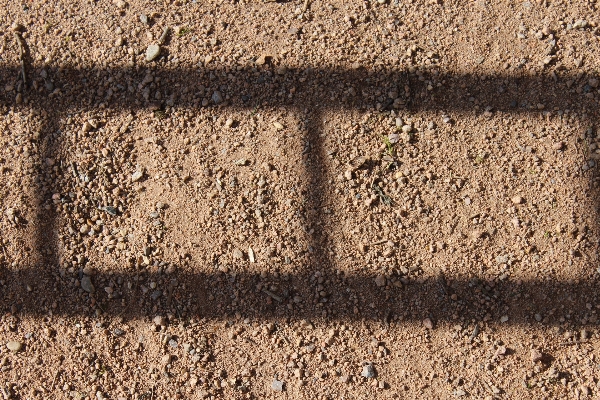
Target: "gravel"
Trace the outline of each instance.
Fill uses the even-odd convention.
[[[594,362],[600,300],[597,293],[599,116],[598,111],[598,18],[589,2],[527,2],[512,8],[502,2],[377,1],[147,2],[129,0],[101,2],[5,2],[0,39],[0,224],[0,288],[4,306],[0,326],[5,342],[20,341],[22,352],[0,351],[1,397],[38,398],[57,392],[73,398],[264,398],[283,396],[272,389],[272,376],[292,398],[437,398],[441,397],[582,398],[584,390],[596,394]],[[530,348],[542,346],[552,357],[530,363]],[[361,376],[364,360],[378,368],[369,379]],[[21,63],[18,37],[27,51]]]

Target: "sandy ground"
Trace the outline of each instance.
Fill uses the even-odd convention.
[[[0,2],[0,395],[5,399],[365,399],[369,398],[582,399],[600,396],[598,161],[600,157],[600,15],[595,1],[279,1],[4,1]]]

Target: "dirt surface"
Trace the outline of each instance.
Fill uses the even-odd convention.
[[[600,396],[598,161],[600,157],[600,19],[596,1],[314,1],[2,1],[0,9],[0,395],[5,399],[365,399],[369,398],[580,399]]]

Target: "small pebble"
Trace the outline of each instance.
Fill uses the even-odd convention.
[[[244,257],[244,255],[242,251],[238,249],[234,249],[233,251],[233,255],[234,259],[242,260]]]
[[[220,92],[219,91],[215,91],[212,96],[211,98],[212,100],[215,104],[219,104],[223,102],[223,98]]]
[[[272,389],[276,391],[282,392],[284,388],[284,382],[276,379],[274,379],[272,383]]]
[[[161,49],[159,45],[155,44],[152,44],[147,47],[146,54],[146,60],[148,61],[152,61],[157,58],[160,54]]]
[[[423,321],[423,326],[428,329],[430,330],[433,329],[433,324],[430,318],[425,318]]]
[[[540,351],[536,349],[532,349],[530,354],[532,363],[535,363],[542,360],[543,356],[543,355]]]
[[[144,171],[139,170],[135,172],[134,172],[131,177],[132,182],[136,182],[142,178],[144,174]]]
[[[116,328],[113,330],[113,334],[116,336],[121,336],[125,334],[125,331],[119,328]]]
[[[15,341],[11,341],[7,342],[6,346],[9,350],[13,352],[17,352],[21,351],[23,346],[21,342]]]
[[[86,275],[84,275],[81,280],[81,288],[85,291],[89,293],[94,293],[95,291],[94,285],[92,284],[91,277]]]
[[[376,372],[374,368],[371,364],[366,364],[368,365],[364,365],[362,370],[361,375],[362,376],[369,379],[372,378],[374,378],[376,376]]]
[[[521,204],[523,202],[523,198],[520,196],[515,196],[511,198],[512,203],[517,204]]]

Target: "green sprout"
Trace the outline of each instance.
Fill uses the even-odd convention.
[[[180,37],[185,35],[186,34],[191,32],[192,30],[191,28],[185,27],[183,28],[181,28],[177,34]]]
[[[386,151],[390,156],[394,156],[394,152],[393,145],[390,141],[388,136],[386,135],[382,135],[383,141],[386,146]]]

